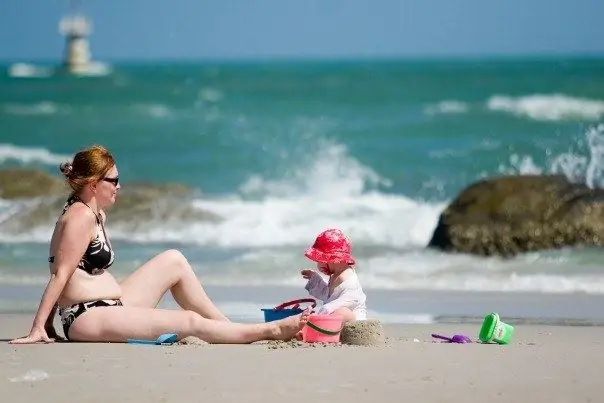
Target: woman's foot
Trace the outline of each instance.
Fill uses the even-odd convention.
[[[276,340],[288,341],[295,337],[297,333],[301,331],[308,321],[311,311],[308,307],[305,311],[298,315],[291,316],[274,322],[273,339]]]

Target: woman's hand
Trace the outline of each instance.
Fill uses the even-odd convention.
[[[315,271],[313,270],[307,269],[305,269],[301,271],[301,274],[304,279],[310,279],[310,278]]]
[[[51,343],[55,341],[49,337],[45,329],[43,328],[33,327],[30,332],[29,335],[9,341],[10,344],[28,344],[41,343],[39,342],[46,343]]]

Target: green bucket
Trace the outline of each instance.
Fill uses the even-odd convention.
[[[485,316],[479,335],[479,339],[486,344],[493,341],[499,344],[509,344],[514,332],[514,327],[501,321],[497,313],[491,313]]]

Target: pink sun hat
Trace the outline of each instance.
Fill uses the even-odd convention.
[[[327,229],[318,235],[313,245],[305,251],[305,256],[311,260],[320,263],[334,263],[353,265],[355,264],[355,259],[351,252],[351,244],[348,238],[344,235],[342,231],[338,229]]]

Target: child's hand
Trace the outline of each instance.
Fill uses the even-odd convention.
[[[314,272],[314,270],[306,269],[305,269],[301,271],[302,277],[305,279],[310,279],[310,278]]]

